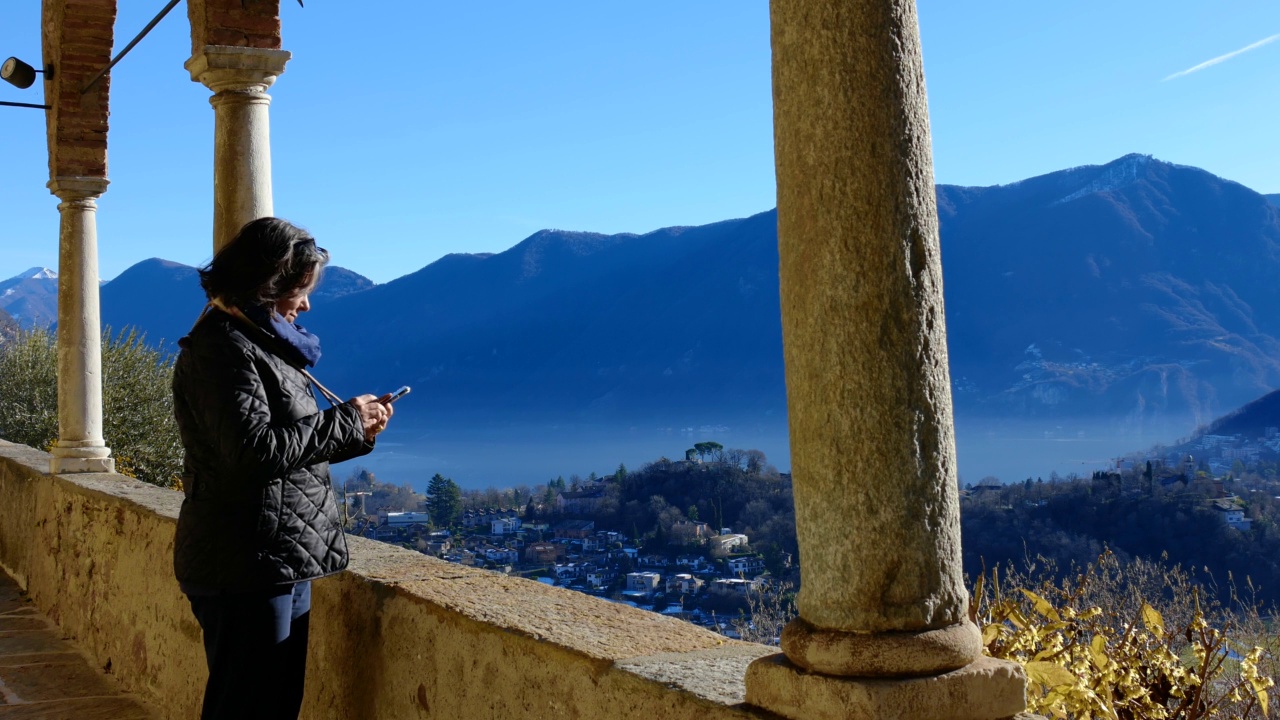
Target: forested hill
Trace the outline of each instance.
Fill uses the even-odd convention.
[[[1280,493],[1280,484],[1259,475],[1249,475],[1238,481],[1227,481],[1220,491],[1240,497],[1231,506],[1239,507],[1252,522],[1248,531],[1229,528],[1213,501],[1220,489],[1208,478],[1156,478],[1149,488],[1138,477],[1120,482],[1114,478],[1033,481],[973,490],[961,503],[965,571],[973,576],[1000,563],[1012,562],[1020,566],[1025,560],[1040,557],[1052,560],[1062,573],[1095,560],[1105,547],[1122,557],[1165,558],[1167,566],[1178,564],[1212,576],[1224,601],[1229,601],[1229,574],[1242,592],[1250,581],[1265,604],[1280,603],[1280,504],[1273,498]]]

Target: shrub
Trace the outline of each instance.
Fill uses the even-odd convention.
[[[181,472],[183,452],[173,412],[172,391],[172,358],[147,345],[143,336],[131,330],[114,336],[106,330],[102,345],[104,440],[112,450],[118,472],[159,486],[174,487]],[[45,330],[31,330],[0,349],[0,438],[48,450],[57,439],[57,353],[55,335]]]
[[[1055,567],[1030,564],[1025,572],[993,570],[980,576],[974,588],[970,616],[981,627],[986,654],[1022,664],[1028,673],[1028,710],[1056,718],[1110,718],[1117,720],[1228,718],[1259,718],[1268,716],[1268,691],[1274,684],[1276,643],[1255,603],[1238,599],[1234,609],[1218,606],[1215,593],[1184,569],[1140,560],[1122,565],[1112,553],[1106,551],[1094,562],[1058,581]]]

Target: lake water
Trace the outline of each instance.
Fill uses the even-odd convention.
[[[461,429],[393,422],[373,454],[334,468],[335,479],[347,478],[358,466],[371,470],[382,482],[407,483],[421,492],[434,472],[453,478],[465,489],[501,488],[542,483],[557,476],[610,474],[623,462],[632,471],[661,457],[679,459],[695,442],[716,441],[727,448],[760,449],[779,470],[790,471],[791,461],[787,429],[782,423],[717,425],[607,427],[575,425],[519,425]],[[991,474],[1008,483],[1031,477],[1049,478],[1051,473],[1086,475],[1109,466],[1116,457],[1188,435],[1193,428],[1185,421],[1137,424],[1114,421],[1017,422],[960,417],[956,429],[958,462],[961,482],[974,483]]]

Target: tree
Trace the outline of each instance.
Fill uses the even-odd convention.
[[[104,332],[102,344],[104,439],[113,452],[118,472],[163,487],[174,487],[182,470],[183,451],[173,411],[172,384],[172,358],[145,344],[145,337],[135,331],[123,332],[113,337],[109,330]],[[45,330],[33,330],[6,344],[0,354],[0,437],[44,450],[57,440],[57,352],[55,335]]]
[[[717,453],[722,452],[724,448],[720,443],[712,441],[695,443],[694,450],[700,458],[705,460],[709,456],[713,456]]]
[[[615,481],[619,483],[623,482],[626,480],[628,473],[626,466],[622,463],[620,463],[615,473]]]
[[[459,487],[453,480],[436,473],[429,482],[427,490],[428,498],[428,506],[432,522],[438,527],[449,527],[456,523],[461,507],[461,491]]]

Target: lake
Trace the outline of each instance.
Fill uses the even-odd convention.
[[[422,492],[431,476],[437,472],[454,479],[464,489],[502,488],[543,483],[558,476],[610,474],[623,462],[631,471],[661,457],[680,459],[695,442],[715,441],[729,448],[760,449],[780,471],[790,471],[791,461],[787,428],[781,422],[634,426],[626,427],[565,424],[534,424],[457,428],[409,421],[392,424],[380,438],[374,454],[333,468],[336,481],[347,477],[358,467],[368,468],[382,481],[409,485]],[[1049,478],[1051,473],[1086,475],[1109,466],[1116,457],[1188,435],[1193,428],[1188,420],[1130,423],[1120,420],[1016,421],[959,417],[956,430],[958,463],[961,482],[974,483],[991,474],[1008,483],[1031,477]]]

